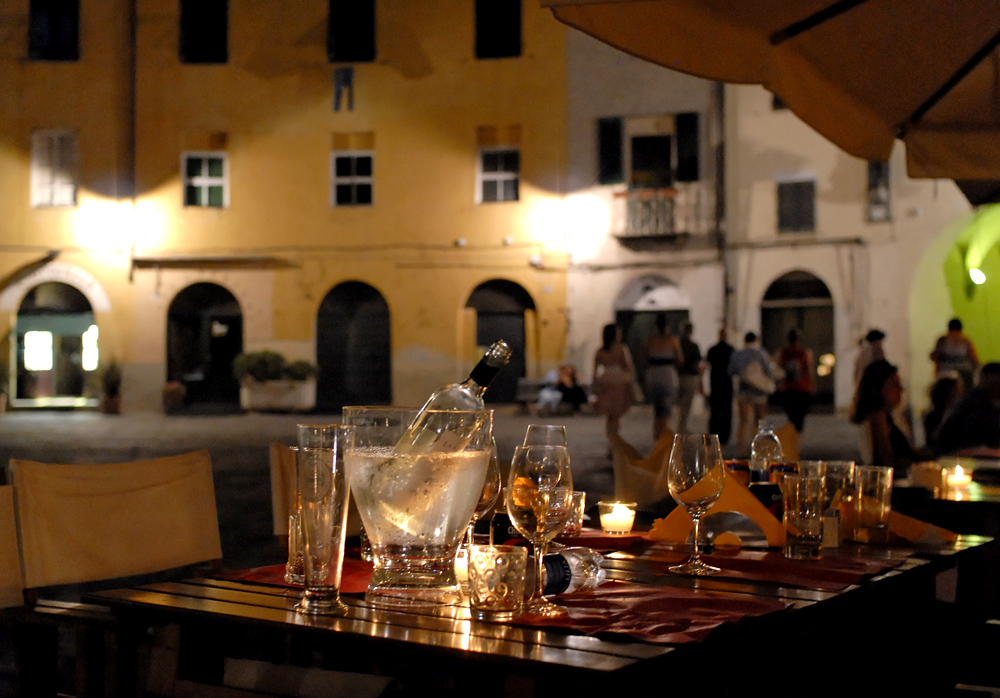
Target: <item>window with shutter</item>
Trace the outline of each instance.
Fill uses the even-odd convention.
[[[52,207],[75,206],[77,202],[77,140],[74,132],[59,130],[41,130],[33,133],[32,138],[31,173],[31,206],[36,207]]]

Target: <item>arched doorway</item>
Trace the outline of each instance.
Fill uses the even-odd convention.
[[[476,344],[484,349],[501,338],[509,344],[513,352],[509,364],[499,373],[486,394],[487,401],[494,403],[506,403],[515,402],[518,378],[524,377],[526,372],[525,310],[535,310],[535,304],[529,293],[522,286],[510,281],[497,279],[485,282],[474,289],[466,303],[466,308],[475,308],[477,315]]]
[[[317,379],[317,410],[325,412],[337,411],[345,405],[387,404],[392,401],[390,316],[388,305],[378,290],[365,283],[352,281],[340,284],[333,288],[321,302],[317,317],[316,350],[319,373]]]
[[[659,275],[646,275],[633,280],[624,286],[615,301],[615,321],[621,329],[623,341],[628,347],[637,365],[637,378],[644,389],[644,372],[641,367],[643,348],[647,339],[655,330],[655,317],[660,313],[664,313],[668,320],[668,325],[675,334],[679,333],[682,324],[689,319],[690,300],[683,290],[672,281]]]
[[[178,293],[169,306],[167,334],[167,380],[181,382],[187,389],[186,401],[188,405],[213,405],[217,409],[239,409],[239,384],[233,374],[233,359],[243,351],[243,319],[240,305],[233,294],[218,284],[202,282],[187,287]]]
[[[809,272],[799,270],[786,273],[771,283],[764,295],[761,305],[761,335],[763,348],[774,357],[786,342],[788,330],[798,328],[802,334],[802,344],[813,351],[816,361],[816,390],[813,403],[819,405],[834,405],[834,374],[836,362],[834,328],[834,305],[831,293],[823,281]]]
[[[64,407],[88,405],[97,397],[97,385],[88,379],[98,366],[97,333],[92,306],[82,292],[69,284],[58,282],[44,282],[30,289],[23,299],[18,309],[16,324],[17,343],[13,393],[19,405]]]

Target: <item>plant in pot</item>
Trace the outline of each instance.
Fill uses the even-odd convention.
[[[108,414],[120,414],[121,410],[121,399],[122,369],[118,362],[113,358],[103,370],[100,377],[102,389],[102,397],[101,408],[103,413]]]
[[[235,358],[233,366],[234,374],[241,384],[240,400],[242,409],[252,411],[307,411],[315,405],[315,396],[317,367],[309,362],[300,360],[289,363],[280,353],[269,350],[242,353]]]

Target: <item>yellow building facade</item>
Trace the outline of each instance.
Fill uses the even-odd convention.
[[[75,55],[65,53],[67,18],[46,16],[45,5],[19,0],[5,3],[5,31],[0,37],[0,306],[11,372],[10,398],[15,406],[92,405],[100,390],[97,377],[112,358],[122,365],[125,410],[159,409],[165,384],[182,383],[193,401],[233,401],[232,357],[241,350],[275,349],[292,359],[319,361],[318,403],[331,408],[357,401],[419,402],[435,387],[462,378],[494,335],[509,335],[522,351],[510,377],[542,375],[563,357],[567,325],[565,240],[560,219],[567,151],[565,28],[533,3],[505,3],[518,17],[517,54],[487,59],[484,2],[380,0],[343,15],[339,3],[307,0],[290,9],[283,3],[187,3],[174,0],[104,0],[79,4]],[[373,60],[335,60],[355,48],[344,26],[365,31],[364,7],[374,7]],[[96,333],[101,362],[95,367],[91,345]]]

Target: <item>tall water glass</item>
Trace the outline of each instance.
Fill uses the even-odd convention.
[[[531,424],[527,427],[524,440],[522,445],[527,446],[568,446],[568,442],[566,433],[565,426],[561,425],[539,424]]]
[[[349,494],[344,465],[344,452],[351,435],[350,430],[340,425],[298,424],[297,480],[303,553],[305,592],[295,611],[304,614],[343,614],[348,610],[339,597],[342,572]]]

